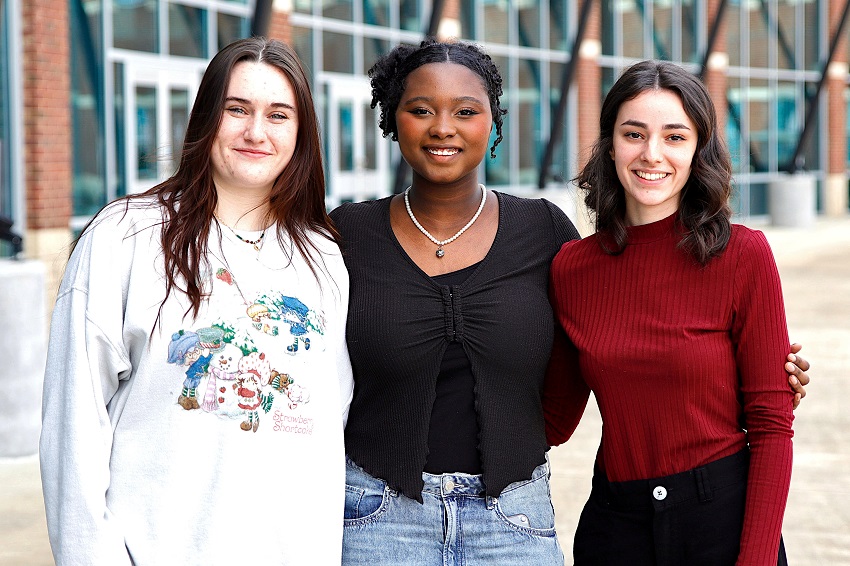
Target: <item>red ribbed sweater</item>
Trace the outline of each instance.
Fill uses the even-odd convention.
[[[557,318],[570,340],[554,356],[544,398],[548,438],[552,446],[566,441],[580,418],[590,389],[594,392],[604,422],[598,463],[611,481],[647,479],[683,472],[735,453],[749,443],[751,455],[744,525],[738,564],[775,566],[792,465],[792,395],[783,366],[789,345],[779,276],[768,244],[762,233],[734,224],[727,249],[703,268],[677,246],[681,238],[674,216],[655,223],[629,228],[629,243],[621,255],[604,254],[596,236],[565,243],[551,266],[551,297]]]

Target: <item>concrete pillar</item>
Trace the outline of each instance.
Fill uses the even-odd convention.
[[[807,227],[813,225],[816,218],[816,199],[817,181],[815,176],[809,174],[798,173],[794,174],[785,174],[771,183],[768,188],[768,210],[771,218],[771,222],[774,226],[791,227]]]
[[[0,457],[29,455],[37,453],[40,430],[42,389],[46,357],[46,312],[44,300],[45,288],[45,268],[43,262],[30,260],[22,261],[0,259],[0,327],[4,336],[0,343],[0,438]]]
[[[850,185],[846,174],[840,173],[838,174],[831,174],[827,176],[824,189],[823,209],[826,216],[833,217],[842,217],[847,215],[850,204],[848,201],[848,191],[850,191]]]

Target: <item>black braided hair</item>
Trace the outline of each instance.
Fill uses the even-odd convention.
[[[465,66],[480,77],[487,91],[497,136],[491,148],[491,157],[495,157],[495,148],[502,140],[502,129],[503,117],[508,111],[500,107],[500,97],[503,93],[501,74],[491,57],[474,44],[466,42],[440,42],[431,36],[420,43],[418,47],[402,44],[397,46],[377,60],[368,73],[371,80],[372,94],[371,108],[380,107],[380,120],[379,125],[385,137],[391,136],[391,140],[398,141],[395,114],[405,87],[406,78],[412,72],[423,65],[431,63],[453,63]]]

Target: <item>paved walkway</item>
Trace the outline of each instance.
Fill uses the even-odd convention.
[[[791,339],[804,344],[804,355],[815,364],[809,395],[796,413],[795,464],[784,531],[790,564],[794,566],[850,565],[850,218],[836,220],[820,219],[812,229],[781,229],[762,226],[774,250],[783,280]],[[40,566],[53,564],[47,540],[37,458],[33,457],[0,459],[0,566]],[[572,536],[582,506],[589,491],[592,462],[598,444],[600,420],[592,402],[575,436],[566,445],[553,449],[553,494],[561,542],[567,556],[571,555]]]

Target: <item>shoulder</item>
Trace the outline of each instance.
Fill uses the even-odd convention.
[[[773,256],[771,248],[767,239],[762,231],[738,224],[732,224],[732,229],[730,239],[725,253],[731,253],[738,258],[738,261],[745,260],[757,260],[757,259],[773,261]]]
[[[512,219],[518,220],[522,229],[530,229],[536,227],[553,234],[558,246],[567,241],[576,239],[580,237],[578,232],[564,211],[552,202],[541,198],[525,198],[498,192],[497,193],[500,203],[505,209],[505,215]]]
[[[164,222],[164,211],[154,198],[122,198],[108,204],[98,212],[81,234],[78,240],[77,247],[90,245],[98,243],[112,247],[116,247],[142,239],[147,241],[157,237]]]
[[[389,196],[381,199],[354,203],[344,203],[330,212],[330,217],[339,228],[360,222],[368,222],[372,219],[378,218],[386,209],[389,205],[389,201],[394,197]]]

